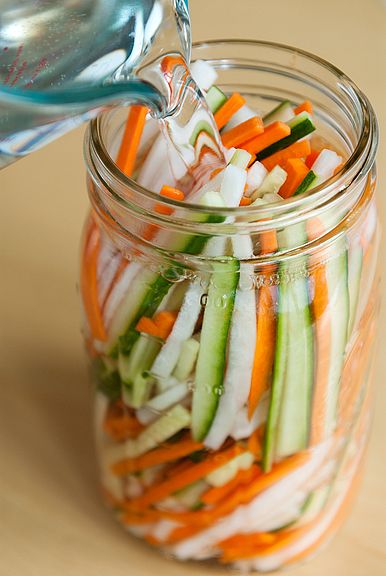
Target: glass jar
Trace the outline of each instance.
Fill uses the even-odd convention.
[[[193,57],[208,60],[219,72],[218,84],[225,92],[240,91],[254,109],[265,111],[282,100],[313,102],[319,135],[347,159],[335,176],[312,191],[270,206],[215,209],[161,198],[123,175],[112,161],[123,127],[126,112],[113,109],[92,122],[86,137],[86,156],[92,212],[84,234],[81,281],[85,321],[84,332],[96,390],[95,428],[104,494],[115,515],[128,531],[181,560],[214,559],[244,570],[270,571],[302,560],[329,539],[343,520],[358,485],[368,436],[372,394],[370,385],[379,300],[378,249],[380,232],[374,195],[377,125],[369,101],[344,74],[323,60],[293,48],[264,42],[220,41],[194,46]],[[164,336],[141,331],[141,321],[171,323]],[[253,247],[253,254],[245,259],[244,243]],[[238,259],[227,256],[231,242]],[[154,211],[154,205],[161,202],[167,210]]]

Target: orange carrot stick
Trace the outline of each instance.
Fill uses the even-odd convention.
[[[306,163],[307,167],[311,169],[311,168],[318,156],[319,156],[320,152],[319,150],[311,149],[311,151],[306,158]]]
[[[176,188],[170,186],[164,185],[160,191],[160,195],[171,199],[179,201],[184,201],[185,197],[184,193],[180,190]]]
[[[274,230],[268,230],[270,231],[265,231],[260,234],[260,250],[262,255],[265,255],[274,253],[277,251],[278,247],[276,231]]]
[[[231,549],[237,549],[251,547],[257,547],[269,545],[273,544],[277,538],[277,534],[268,532],[258,532],[252,533],[238,534],[230,537],[222,541],[217,544],[218,547],[224,550]]]
[[[304,100],[304,102],[303,102],[296,107],[294,111],[296,115],[297,114],[300,114],[300,112],[307,112],[310,114],[314,113],[313,112],[313,108],[312,103],[308,100]]]
[[[240,206],[248,206],[252,203],[252,199],[246,196],[242,196],[241,200],[240,201]]]
[[[202,502],[208,505],[212,505],[216,504],[222,500],[236,488],[241,484],[245,484],[250,482],[256,474],[256,467],[252,467],[246,470],[240,470],[233,479],[224,485],[219,487],[214,487],[207,490],[201,497]]]
[[[290,127],[286,124],[282,122],[278,121],[279,122],[274,122],[265,128],[264,132],[247,142],[243,143],[241,147],[251,154],[257,154],[265,148],[276,142],[289,135],[291,131]]]
[[[124,476],[128,474],[140,471],[150,467],[174,461],[180,458],[182,458],[202,448],[202,444],[195,442],[190,439],[185,439],[173,444],[167,444],[163,446],[134,459],[130,459],[130,458],[119,461],[112,466],[112,472],[118,476]]]
[[[273,485],[288,474],[305,463],[309,456],[306,452],[302,452],[290,457],[275,465],[269,473],[263,474],[257,466],[253,466],[254,474],[253,478],[249,483],[241,485],[219,502],[217,505],[210,509],[203,509],[196,512],[168,512],[164,513],[167,518],[186,524],[194,524],[198,526],[204,526],[212,524],[218,519],[230,513],[239,506],[247,503],[254,499],[260,493]]]
[[[169,535],[164,542],[164,544],[172,544],[193,536],[197,533],[202,529],[200,526],[192,525],[186,525],[188,526],[183,526],[175,528]]]
[[[311,276],[310,281],[313,286],[314,297],[312,303],[312,309],[317,350],[316,359],[316,368],[311,425],[311,434],[310,441],[311,445],[315,445],[324,439],[327,406],[325,397],[328,384],[330,359],[331,355],[331,320],[328,305],[329,301],[328,284],[326,274],[326,268],[324,264],[316,261],[314,266],[310,265],[311,271]]]
[[[206,460],[192,466],[188,469],[177,476],[174,476],[150,487],[143,495],[130,501],[128,505],[128,510],[140,510],[145,508],[156,502],[160,501],[177,491],[192,483],[201,479],[214,470],[223,465],[236,456],[243,452],[243,448],[236,444],[231,447],[221,452],[209,455]]]
[[[287,177],[284,183],[280,188],[279,193],[281,197],[285,199],[291,197],[294,193],[305,177],[309,171],[304,161],[299,158],[291,158],[286,161],[284,165],[284,169],[287,173]]]
[[[96,224],[92,222],[87,233],[83,255],[83,264],[81,272],[81,281],[80,281],[82,297],[86,315],[93,338],[104,341],[107,337],[104,325],[98,297],[97,272],[97,266],[100,248],[100,231]]]
[[[308,100],[305,100],[305,101],[298,105],[294,110],[295,115],[299,114],[304,111],[308,112],[310,114],[314,113],[313,112],[313,107],[312,103]]]
[[[258,475],[256,479],[248,485],[242,487],[227,499],[225,503],[226,507],[229,511],[235,509],[238,505],[250,502],[253,498],[263,491],[270,487],[289,474],[294,470],[302,466],[309,458],[309,454],[306,452],[300,452],[290,457],[273,466],[272,470],[268,473]]]
[[[250,391],[248,402],[248,414],[251,419],[263,394],[268,387],[271,373],[273,367],[276,332],[276,324],[272,288],[264,285],[260,289],[258,302],[257,325],[257,330],[254,361]]]
[[[256,116],[249,119],[229,130],[222,135],[222,141],[224,146],[228,148],[237,147],[257,136],[264,131],[264,127],[262,119]]]
[[[311,152],[311,146],[309,140],[300,140],[287,147],[282,150],[280,150],[262,161],[263,164],[268,171],[271,171],[277,164],[284,168],[285,164],[289,159],[296,158],[306,158]]]
[[[218,128],[220,130],[228,123],[231,118],[246,102],[244,98],[238,93],[233,93],[228,99],[220,108],[214,115],[214,118]]]
[[[264,284],[259,291],[257,318],[257,328],[254,363],[253,367],[251,384],[248,402],[248,412],[249,418],[252,418],[262,395],[269,385],[269,378],[273,367],[276,332],[276,325],[274,305],[272,290],[270,286]],[[276,231],[267,231],[260,234],[261,252],[263,255],[273,253],[277,250],[277,238]],[[271,273],[271,269],[267,269],[267,275]]]
[[[154,207],[154,211],[160,214],[166,215],[169,216],[173,214],[173,210],[171,207],[164,204],[158,203],[156,203]]]
[[[117,159],[117,165],[127,176],[131,176],[135,164],[137,152],[144,127],[148,110],[146,107],[139,105],[132,105],[130,109],[127,120],[123,137]]]
[[[154,324],[158,327],[158,334],[160,338],[165,339],[169,336],[177,317],[177,313],[175,312],[165,310],[157,313],[154,315],[153,320]]]
[[[262,439],[264,432],[264,424],[255,430],[251,435],[248,440],[248,449],[251,453],[255,455],[257,461],[261,460],[262,456]]]
[[[103,428],[106,434],[116,441],[122,441],[131,438],[136,437],[143,427],[139,421],[133,416],[127,413],[126,409],[112,405],[108,410],[103,424]]]
[[[159,329],[158,327],[153,320],[147,317],[143,316],[144,317],[141,317],[136,326],[136,330],[139,332],[145,333],[151,335],[155,337],[159,337]]]

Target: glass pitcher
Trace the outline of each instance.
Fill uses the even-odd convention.
[[[190,57],[190,24],[186,0],[68,0],[0,0],[0,168],[44,145],[96,114],[106,105],[141,101],[157,113],[168,108],[167,97],[157,77],[149,72],[162,55],[173,53],[181,55],[188,62]]]

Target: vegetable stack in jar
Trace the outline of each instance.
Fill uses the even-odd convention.
[[[240,93],[225,94],[215,83],[216,71],[200,60],[192,66],[192,72],[205,97],[220,133],[226,165],[214,168],[207,179],[188,189],[182,170],[145,107],[133,106],[130,110],[116,162],[125,174],[160,195],[152,205],[153,213],[173,219],[184,204],[201,207],[193,222],[208,226],[208,234],[186,233],[183,241],[167,232],[168,250],[197,259],[197,268],[186,271],[183,263],[168,259],[160,271],[138,252],[129,260],[94,216],[89,220],[84,237],[81,286],[85,317],[85,333],[96,385],[96,433],[105,497],[127,530],[181,560],[214,558],[242,569],[273,570],[307,556],[338,527],[356,488],[369,422],[371,356],[377,309],[377,228],[372,198],[373,182],[369,175],[359,202],[369,204],[351,227],[341,225],[350,210],[323,210],[314,216],[268,227],[277,207],[319,194],[322,186],[341,171],[346,159],[344,153],[319,135],[311,101],[283,101],[265,114],[251,108]],[[211,150],[211,133],[197,120],[190,141],[198,161],[203,150]],[[237,216],[259,227],[259,233],[234,233],[235,219],[227,209],[241,207]],[[152,224],[144,224],[143,237],[148,244],[157,244],[165,233]],[[228,226],[229,236],[215,233],[215,225]],[[210,263],[202,271],[199,266],[202,260]]]

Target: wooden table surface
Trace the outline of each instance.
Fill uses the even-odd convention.
[[[222,569],[192,564],[182,565],[164,558],[126,535],[104,509],[99,498],[92,435],[92,414],[79,326],[79,308],[76,290],[79,234],[87,207],[82,160],[82,130],[78,130],[0,173],[0,334],[1,394],[0,403],[0,576],[131,576],[222,574]],[[243,37],[280,41],[312,51],[333,62],[351,76],[368,95],[377,111],[381,127],[386,128],[386,41],[386,4],[381,0],[293,0],[289,2],[277,0],[190,0],[194,38]],[[292,572],[300,576],[384,576],[386,572],[386,389],[384,382],[386,359],[382,344],[386,338],[386,322],[383,314],[378,358],[376,410],[364,484],[352,514],[335,541],[315,560]],[[385,144],[381,143],[378,162],[380,209],[385,212],[386,171]]]

